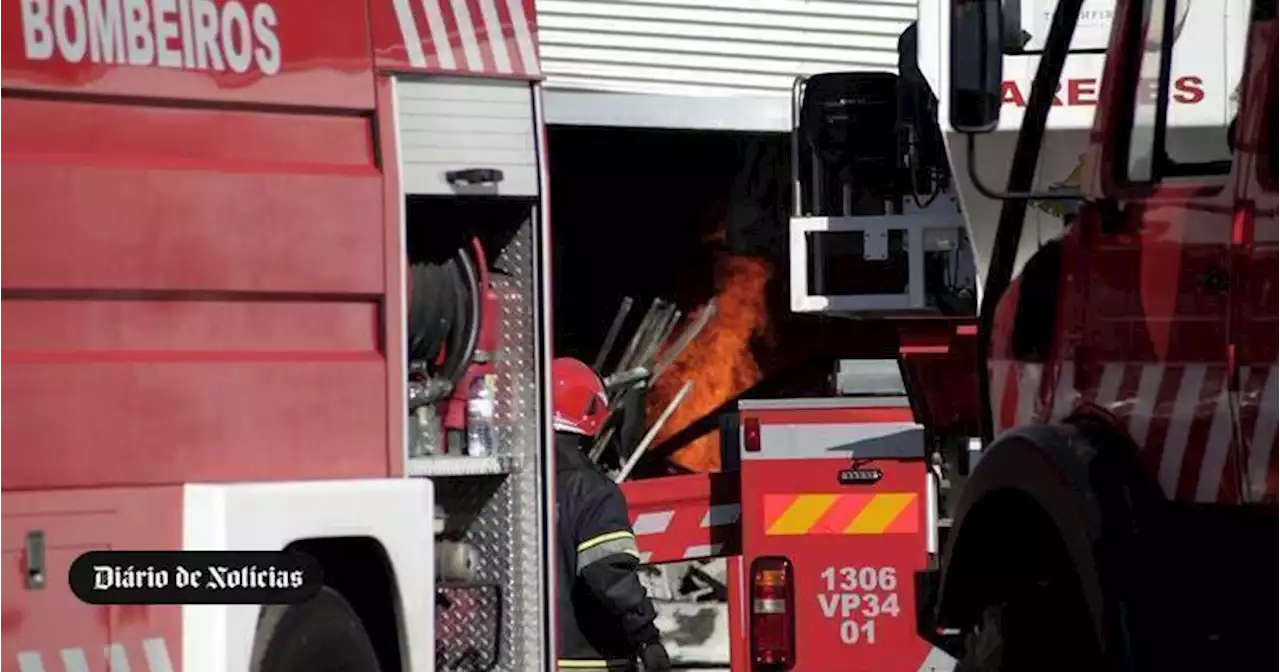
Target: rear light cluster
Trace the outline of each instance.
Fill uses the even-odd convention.
[[[743,446],[746,452],[759,452],[761,448],[760,422],[758,418],[746,418],[743,423]]]
[[[795,623],[793,569],[790,561],[783,557],[759,557],[751,564],[751,606],[750,635],[753,669],[774,671],[791,670],[795,664]]]

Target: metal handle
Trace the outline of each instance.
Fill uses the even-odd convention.
[[[498,169],[486,168],[473,168],[446,172],[445,177],[450,184],[458,185],[495,184],[504,180],[504,172]]]
[[[27,531],[24,551],[25,567],[25,585],[28,590],[39,590],[45,587],[46,579],[45,537],[42,530]]]

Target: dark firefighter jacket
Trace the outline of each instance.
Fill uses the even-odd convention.
[[[638,576],[639,554],[622,491],[590,462],[579,448],[580,436],[556,434],[557,499],[558,589],[559,667],[564,670],[586,669],[633,670],[636,653],[641,645],[659,640],[655,610]]]

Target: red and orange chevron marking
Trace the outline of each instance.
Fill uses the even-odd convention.
[[[919,509],[917,493],[893,493],[815,494],[767,494],[764,499],[766,536],[914,534],[920,530]]]

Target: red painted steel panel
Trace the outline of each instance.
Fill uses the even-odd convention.
[[[38,300],[9,299],[0,304],[4,327],[2,334],[4,360],[53,358],[74,353],[89,355],[93,353],[140,356],[164,353],[268,353],[377,355],[380,312],[376,303],[252,301],[228,301]]]
[[[206,168],[213,162],[221,169],[241,171],[288,170],[303,172],[368,174],[375,164],[372,127],[368,117],[185,108],[6,98],[0,104],[5,122],[1,130],[5,155],[26,161],[90,162],[101,165],[146,166],[156,164],[178,168]]]
[[[647,564],[656,564],[694,557],[708,557],[737,554],[740,547],[739,517],[735,510],[730,516],[709,517],[712,507],[735,507],[738,503],[738,474],[730,472],[692,474],[626,482],[621,486],[626,500],[642,558]]]
[[[4,204],[3,283],[6,289],[229,290],[380,294],[384,287],[381,177],[374,167],[370,121],[359,117],[260,114],[6,100],[2,183]],[[99,115],[136,128],[112,138],[100,137],[86,118]],[[70,139],[51,141],[48,149],[23,138],[58,137],[66,128]]]
[[[365,477],[387,475],[388,418],[386,362],[381,351],[381,305],[385,282],[383,183],[374,158],[372,120],[367,116],[207,109],[5,98],[4,105],[3,237],[4,333],[3,391],[7,405],[2,437],[10,449],[2,483],[5,490],[173,483],[190,481]]]
[[[370,477],[387,474],[386,370],[382,357],[372,353],[338,358],[296,356],[285,362],[279,354],[235,361],[201,361],[198,354],[174,361],[128,362],[77,362],[64,356],[55,364],[5,362],[3,375],[5,467],[2,476],[4,490],[177,483],[191,481],[235,481]]]
[[[870,407],[791,409],[774,409],[762,408],[744,409],[738,412],[743,419],[754,418],[763,423],[776,424],[823,424],[897,422],[909,423],[914,422],[912,410],[908,407],[898,406]]]
[[[378,136],[384,173],[383,188],[383,241],[385,258],[384,279],[387,294],[386,305],[388,310],[383,311],[385,341],[384,353],[388,360],[389,372],[386,380],[387,386],[388,460],[390,475],[403,476],[406,453],[405,438],[407,395],[406,390],[407,368],[402,372],[400,362],[407,362],[405,314],[403,310],[407,289],[405,281],[406,245],[403,220],[405,203],[400,184],[398,147],[399,137],[389,129],[396,129],[392,79],[379,76],[377,87],[378,104],[377,121],[380,127],[387,130]]]
[[[924,517],[926,466],[921,460],[875,460],[863,466],[883,469],[883,479],[873,485],[842,487],[837,482],[838,471],[849,468],[848,457],[829,459],[778,460],[744,460],[742,467],[742,555],[745,566],[758,556],[783,555],[793,562],[796,597],[796,632],[804,634],[798,639],[796,670],[822,669],[832,661],[841,660],[841,669],[859,672],[916,672],[932,647],[916,635],[913,573],[926,567]],[[901,515],[914,515],[914,533],[857,534],[767,534],[766,497],[806,495],[820,496],[889,494],[898,496],[914,493],[917,506],[906,508]]]
[[[63,669],[63,649],[81,649],[91,670],[107,670],[103,650],[108,641],[120,645],[134,669],[146,669],[149,659],[143,649],[144,640],[162,640],[170,663],[180,668],[182,651],[180,606],[123,605],[110,607],[86,605],[72,595],[65,577],[71,561],[87,550],[105,548],[155,550],[180,548],[182,543],[182,490],[179,486],[131,489],[26,493],[6,492],[3,496],[4,607],[2,647],[5,653],[5,670],[13,670],[19,652],[39,654],[47,670]],[[27,590],[24,584],[24,545],[26,533],[37,530],[45,534],[48,582],[43,590]],[[159,649],[151,642],[151,654],[155,656]]]
[[[0,20],[4,87],[62,92],[321,107],[372,109],[373,95],[367,6],[363,0],[275,0],[256,2],[249,0],[77,0],[24,0],[4,3]]]

